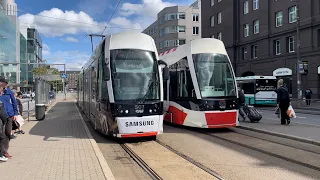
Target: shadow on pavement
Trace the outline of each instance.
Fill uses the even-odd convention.
[[[39,122],[30,130],[30,134],[35,135],[43,136],[45,141],[51,141],[48,139],[52,137],[69,138],[83,138],[87,139],[88,138],[86,134],[83,126],[81,120],[80,122],[80,117],[74,102],[58,102],[52,108],[48,114],[46,114],[45,120]]]

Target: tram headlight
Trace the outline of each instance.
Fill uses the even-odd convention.
[[[129,112],[129,110],[125,110],[125,113],[128,114]]]

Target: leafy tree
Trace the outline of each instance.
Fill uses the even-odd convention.
[[[37,76],[42,75],[46,75],[50,74],[55,75],[59,75],[60,73],[58,69],[54,68],[50,68],[50,66],[42,66],[40,67],[39,67],[32,69],[32,73]]]

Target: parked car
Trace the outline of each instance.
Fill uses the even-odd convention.
[[[49,99],[55,99],[56,95],[54,92],[50,91],[49,94]]]
[[[25,98],[31,98],[31,94],[29,93],[26,93],[22,94],[22,96],[23,100]]]

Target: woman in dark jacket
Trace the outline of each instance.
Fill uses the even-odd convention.
[[[287,111],[290,105],[290,97],[289,92],[287,88],[288,87],[285,87],[282,79],[281,78],[278,82],[277,96],[277,100],[279,108],[280,108],[281,120],[281,124],[285,125],[286,124],[290,124],[290,118],[287,113]]]

